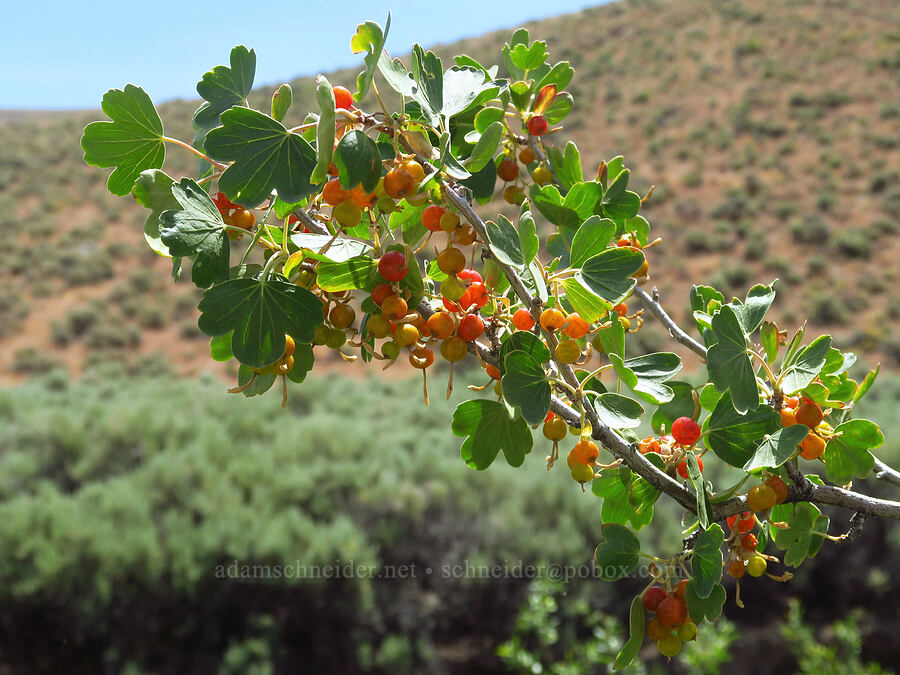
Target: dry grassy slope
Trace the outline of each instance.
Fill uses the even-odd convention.
[[[616,3],[531,24],[532,36],[547,40],[553,59],[569,59],[578,70],[571,89],[577,103],[565,133],[576,141],[588,168],[615,154],[624,154],[640,191],[657,187],[645,211],[665,244],[650,253],[653,279],[676,316],[684,316],[690,281],[701,279],[738,294],[755,280],[782,279],[776,313],[787,327],[808,316],[816,329],[831,329],[868,358],[900,363],[900,340],[892,335],[900,317],[900,293],[896,289],[900,248],[900,15],[894,0],[740,2],[652,1]],[[5,151],[0,173],[0,230],[4,235],[0,293],[0,379],[62,361],[77,371],[86,359],[163,352],[187,373],[208,367],[205,340],[196,333],[193,288],[166,282],[167,263],[145,249],[140,231],[143,209],[104,194],[104,172],[81,165],[80,128],[97,113],[0,116],[0,145]],[[464,52],[491,63],[509,32],[504,31],[436,48],[444,58]],[[189,117],[196,103],[183,101],[160,106],[169,133],[190,138]],[[311,107],[312,79],[294,80],[296,119]],[[352,83],[353,71],[330,74],[331,83]],[[191,159],[170,150],[174,165],[189,169]],[[263,86],[255,102],[263,106],[273,88]]]

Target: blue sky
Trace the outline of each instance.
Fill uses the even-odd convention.
[[[427,46],[521,24],[525,21],[573,11],[600,3],[604,0],[518,0],[511,2],[468,0],[428,3],[345,0],[340,2],[218,0],[206,2],[160,0],[153,3],[103,0],[31,2],[12,2],[4,13],[4,68],[0,69],[0,108],[37,108],[50,109],[97,108],[105,90],[131,82],[142,86],[157,103],[174,98],[195,98],[195,84],[207,69],[227,61],[230,48],[241,43],[257,50],[257,84],[278,83],[299,75],[307,75],[361,63],[361,59],[350,52],[349,43],[358,23],[373,19],[383,26],[389,9],[392,13],[392,25],[386,48],[393,54],[406,54],[415,41]]]

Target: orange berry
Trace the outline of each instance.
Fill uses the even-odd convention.
[[[456,327],[454,320],[447,312],[440,311],[435,313],[428,318],[427,324],[434,337],[442,341],[452,335]]]
[[[512,319],[514,326],[519,330],[527,331],[534,327],[535,321],[533,317],[529,311],[523,308],[521,308],[514,313]]]
[[[737,579],[741,578],[746,572],[746,566],[743,560],[733,560],[728,567],[728,574],[734,578]]]
[[[393,168],[385,175],[383,184],[385,192],[393,199],[399,199],[408,195],[413,192],[415,185],[413,178],[407,170],[400,168]]]
[[[826,443],[822,438],[811,431],[798,446],[802,449],[800,455],[803,459],[812,460],[821,456],[825,452]]]
[[[814,429],[823,421],[824,417],[822,410],[816,403],[805,400],[797,408],[795,417],[798,424],[803,424],[807,426],[811,429]]]
[[[554,332],[562,328],[566,320],[565,315],[559,310],[555,308],[550,308],[543,311],[540,316],[540,323],[543,329],[549,332]]]
[[[580,314],[573,312],[566,317],[566,322],[563,328],[563,332],[570,338],[577,339],[584,337],[590,330],[590,326],[587,321],[580,316]]]
[[[396,321],[406,316],[408,309],[406,301],[401,297],[397,295],[391,295],[383,300],[381,307],[383,315],[390,320]]]
[[[332,178],[327,181],[322,192],[322,201],[331,206],[336,206],[350,199],[351,197],[350,192],[345,190],[340,186],[340,182],[338,178]]]

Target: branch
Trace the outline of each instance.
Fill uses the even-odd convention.
[[[705,361],[706,357],[706,348],[690,336],[676,324],[674,320],[668,315],[659,303],[659,291],[654,286],[652,296],[637,285],[634,290],[634,294],[641,300],[644,305],[668,330],[671,337],[686,347],[690,349]]]
[[[656,467],[632,444],[601,422],[590,402],[585,397],[582,401],[592,429],[592,437],[600,442],[615,456],[621,459],[636,473],[644,478],[660,491],[668,494],[682,506],[692,512],[696,512],[696,498],[694,494]],[[516,294],[529,308],[539,324],[541,300],[532,297],[522,278],[514,268],[494,258]],[[488,241],[486,226],[465,198],[446,183],[442,183],[445,188],[445,196],[466,218],[484,242]],[[551,402],[551,409],[562,417],[571,426],[581,425],[581,414],[554,396]],[[557,363],[557,367],[567,383],[577,389],[580,384],[571,365]],[[545,331],[545,336],[552,354],[557,343],[556,336]]]
[[[592,428],[592,436],[637,474],[644,478],[660,491],[666,493],[688,511],[696,514],[696,499],[694,493],[660,470],[638,451],[636,444],[629,443],[618,433],[601,422],[589,400],[585,398],[581,401]],[[795,485],[789,489],[788,502],[804,501],[847,508],[862,514],[896,519],[900,519],[900,503],[868,497],[840,488],[812,484],[790,462],[786,465]],[[635,293],[655,316],[668,328],[672,337],[705,359],[706,349],[683,331],[659,305],[657,291],[654,299],[640,288],[635,286]],[[486,226],[463,195],[439,177],[446,199],[461,212],[476,231],[482,242],[488,242]],[[541,301],[533,297],[516,269],[492,257],[503,272],[517,296],[526,304],[539,324]],[[745,496],[737,496],[725,502],[710,505],[712,519],[717,521],[734,514],[749,510]],[[550,408],[571,426],[579,426],[582,420],[579,412],[553,395]],[[556,363],[566,383],[576,389],[581,385],[571,365]],[[469,350],[477,351],[486,362],[496,364],[498,359],[489,349],[477,343],[472,343]],[[556,336],[543,332],[552,353],[557,343]],[[790,472],[792,468],[799,478],[799,483]],[[426,160],[422,167],[431,166]]]
[[[877,458],[874,458],[875,466],[875,472],[874,477],[881,480],[888,482],[896,486],[900,486],[900,472],[899,472]]]

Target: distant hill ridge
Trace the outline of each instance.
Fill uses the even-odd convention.
[[[660,287],[664,302],[678,318],[686,315],[686,295],[691,281],[710,282],[728,293],[742,294],[753,281],[781,280],[775,315],[791,329],[807,316],[815,330],[828,328],[868,360],[900,365],[900,290],[900,17],[895,0],[773,1],[646,0],[618,2],[528,24],[533,37],[547,41],[552,58],[570,60],[577,72],[570,89],[576,102],[565,133],[577,143],[588,171],[601,160],[623,153],[640,191],[656,186],[645,212],[665,244],[650,253],[652,282]],[[168,262],[147,251],[142,235],[143,209],[105,195],[105,171],[83,166],[79,142],[82,125],[99,116],[94,112],[0,111],[0,230],[6,239],[0,258],[0,379],[3,383],[62,363],[77,373],[88,360],[165,354],[180,373],[210,368],[206,339],[196,330],[196,291],[186,282],[175,285],[167,278]],[[443,58],[464,52],[491,64],[511,29],[435,48]],[[175,101],[159,106],[169,134],[191,138],[190,117],[197,102]],[[295,117],[313,108],[313,78],[293,80]],[[190,170],[193,159],[169,147],[171,166]],[[332,83],[352,84],[357,68],[327,75]],[[265,107],[273,87],[264,87],[251,100]],[[659,333],[647,332],[646,347],[661,347]],[[222,44],[222,63],[231,46]]]

